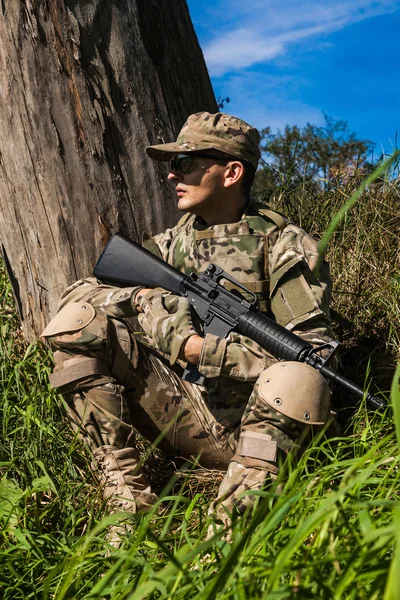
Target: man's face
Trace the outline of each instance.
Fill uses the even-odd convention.
[[[207,223],[215,212],[221,210],[221,206],[225,199],[224,173],[226,172],[226,161],[222,161],[214,158],[196,157],[190,157],[185,161],[183,155],[176,161],[172,161],[171,170],[167,178],[175,184],[178,198],[178,209],[202,217]]]

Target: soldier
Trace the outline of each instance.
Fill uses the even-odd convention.
[[[233,512],[242,513],[255,499],[244,491],[257,490],[275,478],[284,456],[300,448],[313,426],[325,425],[329,417],[329,388],[321,375],[306,364],[280,363],[250,339],[232,332],[225,340],[209,333],[204,337],[192,318],[188,302],[161,289],[115,288],[90,278],[77,281],[62,295],[58,313],[43,333],[54,350],[55,368],[50,381],[64,395],[73,422],[104,473],[106,495],[114,505],[134,513],[148,509],[157,499],[143,475],[134,441],[134,429],[168,452],[189,459],[197,459],[204,467],[227,469],[212,509],[224,525],[229,525]],[[190,116],[175,142],[147,147],[146,152],[153,160],[170,161],[169,180],[176,185],[178,208],[186,213],[175,227],[144,241],[146,247],[183,272],[202,272],[210,261],[217,264],[257,295],[261,311],[315,346],[333,340],[329,315],[330,279],[326,262],[317,279],[313,271],[317,258],[317,244],[308,234],[285,218],[250,199],[250,191],[260,155],[258,132],[243,121],[227,114],[202,112]],[[191,362],[206,379],[202,386],[181,379],[184,365]]]

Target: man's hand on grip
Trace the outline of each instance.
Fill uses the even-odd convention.
[[[146,293],[136,297],[136,301],[139,306],[141,311],[138,317],[141,326],[154,346],[163,353],[169,355],[171,366],[175,363],[178,358],[186,359],[183,352],[187,340],[192,336],[197,335],[193,325],[190,313],[190,306],[188,302],[185,298],[174,295],[160,288],[157,288]]]

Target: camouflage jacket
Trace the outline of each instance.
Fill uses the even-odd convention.
[[[329,314],[331,283],[328,265],[324,262],[318,280],[313,272],[317,259],[317,242],[299,227],[263,206],[250,202],[239,222],[208,227],[193,215],[185,215],[178,225],[154,237],[163,259],[183,272],[202,272],[210,262],[215,263],[257,295],[261,309],[279,323],[313,344],[320,344],[333,339]],[[255,381],[260,373],[274,361],[270,355],[249,339],[232,332],[227,340],[223,340],[207,334],[200,360],[199,369],[206,377],[211,378],[224,376],[251,382]]]
[[[193,215],[185,215],[176,226],[151,238],[148,247],[155,243],[158,251],[167,262],[183,272],[202,272],[210,262],[217,264],[257,295],[261,310],[269,315],[279,323],[313,344],[319,344],[333,339],[329,314],[331,286],[328,266],[325,262],[317,280],[313,272],[317,258],[317,242],[300,228],[267,209],[251,202],[246,209],[239,222],[209,227]],[[212,387],[230,404],[235,404],[251,393],[252,386],[262,371],[276,360],[250,339],[232,332],[225,340],[211,334],[206,335],[198,367],[200,372],[212,381]],[[84,299],[110,316],[124,319],[135,316],[134,298],[137,288],[115,288],[97,283],[95,279],[89,278],[77,282],[64,292],[59,309],[68,302]]]

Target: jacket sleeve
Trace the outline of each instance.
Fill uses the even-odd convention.
[[[80,279],[66,289],[62,295],[58,307],[58,311],[71,302],[76,302],[85,301],[92,305],[95,310],[98,309],[104,312],[108,316],[116,319],[135,317],[138,313],[134,301],[135,295],[141,288],[140,286],[121,288],[99,283],[93,276],[85,279]]]
[[[277,361],[260,346],[248,338],[233,332],[226,339],[210,334],[206,335],[204,341],[198,367],[199,372],[207,378],[213,378],[226,377],[249,382],[255,382],[263,370],[264,370]]]

